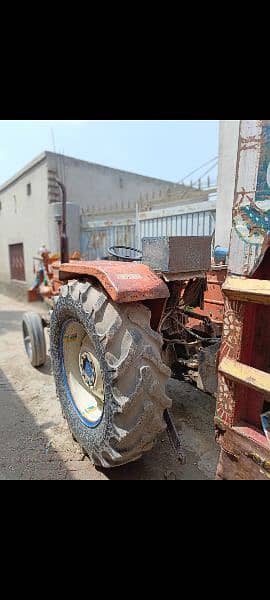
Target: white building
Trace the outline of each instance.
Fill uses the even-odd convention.
[[[94,164],[49,152],[44,152],[13,177],[0,187],[0,286],[12,290],[15,284],[16,293],[20,287],[23,291],[33,282],[33,257],[43,242],[51,252],[59,252],[59,233],[56,216],[60,214],[61,193],[54,181],[55,173],[66,184],[68,204],[68,232],[70,239],[70,251],[85,249],[85,223],[90,224],[96,221],[103,224],[103,229],[115,222],[121,227],[121,222],[134,224],[136,211],[153,211],[171,206],[177,211],[177,206],[205,202],[208,198],[207,192],[171,182],[135,174]],[[118,234],[114,239],[115,243],[128,242],[126,235]],[[105,251],[102,245],[99,252]]]

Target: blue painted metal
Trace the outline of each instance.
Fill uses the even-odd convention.
[[[84,364],[84,370],[88,378],[92,385],[94,384],[95,380],[95,370],[94,370],[92,365],[88,359],[85,359]]]
[[[218,246],[216,246],[214,250],[214,260],[218,262],[226,262],[229,251],[229,249],[224,247]]]

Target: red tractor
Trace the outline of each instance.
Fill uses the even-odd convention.
[[[27,312],[23,319],[24,342],[32,366],[39,366],[46,361],[44,326],[50,327],[50,352],[57,393],[65,417],[74,437],[96,465],[109,468],[137,460],[152,447],[157,437],[168,425],[173,429],[168,410],[172,403],[166,392],[166,385],[174,364],[198,373],[199,355],[219,345],[220,337],[210,318],[202,312],[206,287],[206,275],[211,266],[211,238],[191,237],[144,239],[142,253],[136,250],[116,247],[109,250],[110,260],[88,262],[80,261],[68,261],[67,239],[65,233],[65,189],[64,193],[61,253],[61,263],[54,263],[52,286],[53,308],[47,317]],[[215,368],[216,349],[212,361]]]

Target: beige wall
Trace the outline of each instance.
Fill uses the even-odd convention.
[[[34,277],[32,269],[33,263],[32,258],[36,253],[42,243],[48,244],[48,181],[46,160],[44,162],[36,166],[7,188],[0,192],[0,200],[1,204],[0,217],[0,282],[10,282],[9,244],[14,244],[23,243],[24,249],[24,256],[26,279],[28,285],[32,283]],[[31,183],[32,192],[31,196],[27,196],[27,183]]]

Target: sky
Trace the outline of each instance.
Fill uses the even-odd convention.
[[[175,182],[179,182],[191,172],[218,155],[218,136],[219,120],[180,120],[176,121],[162,120],[120,120],[116,121],[48,120],[0,120],[0,185],[15,174],[39,154],[45,150],[54,151],[83,160],[140,174]],[[191,179],[195,181],[208,170],[207,166],[184,182],[189,183]],[[217,173],[217,168],[208,174],[214,179]]]

